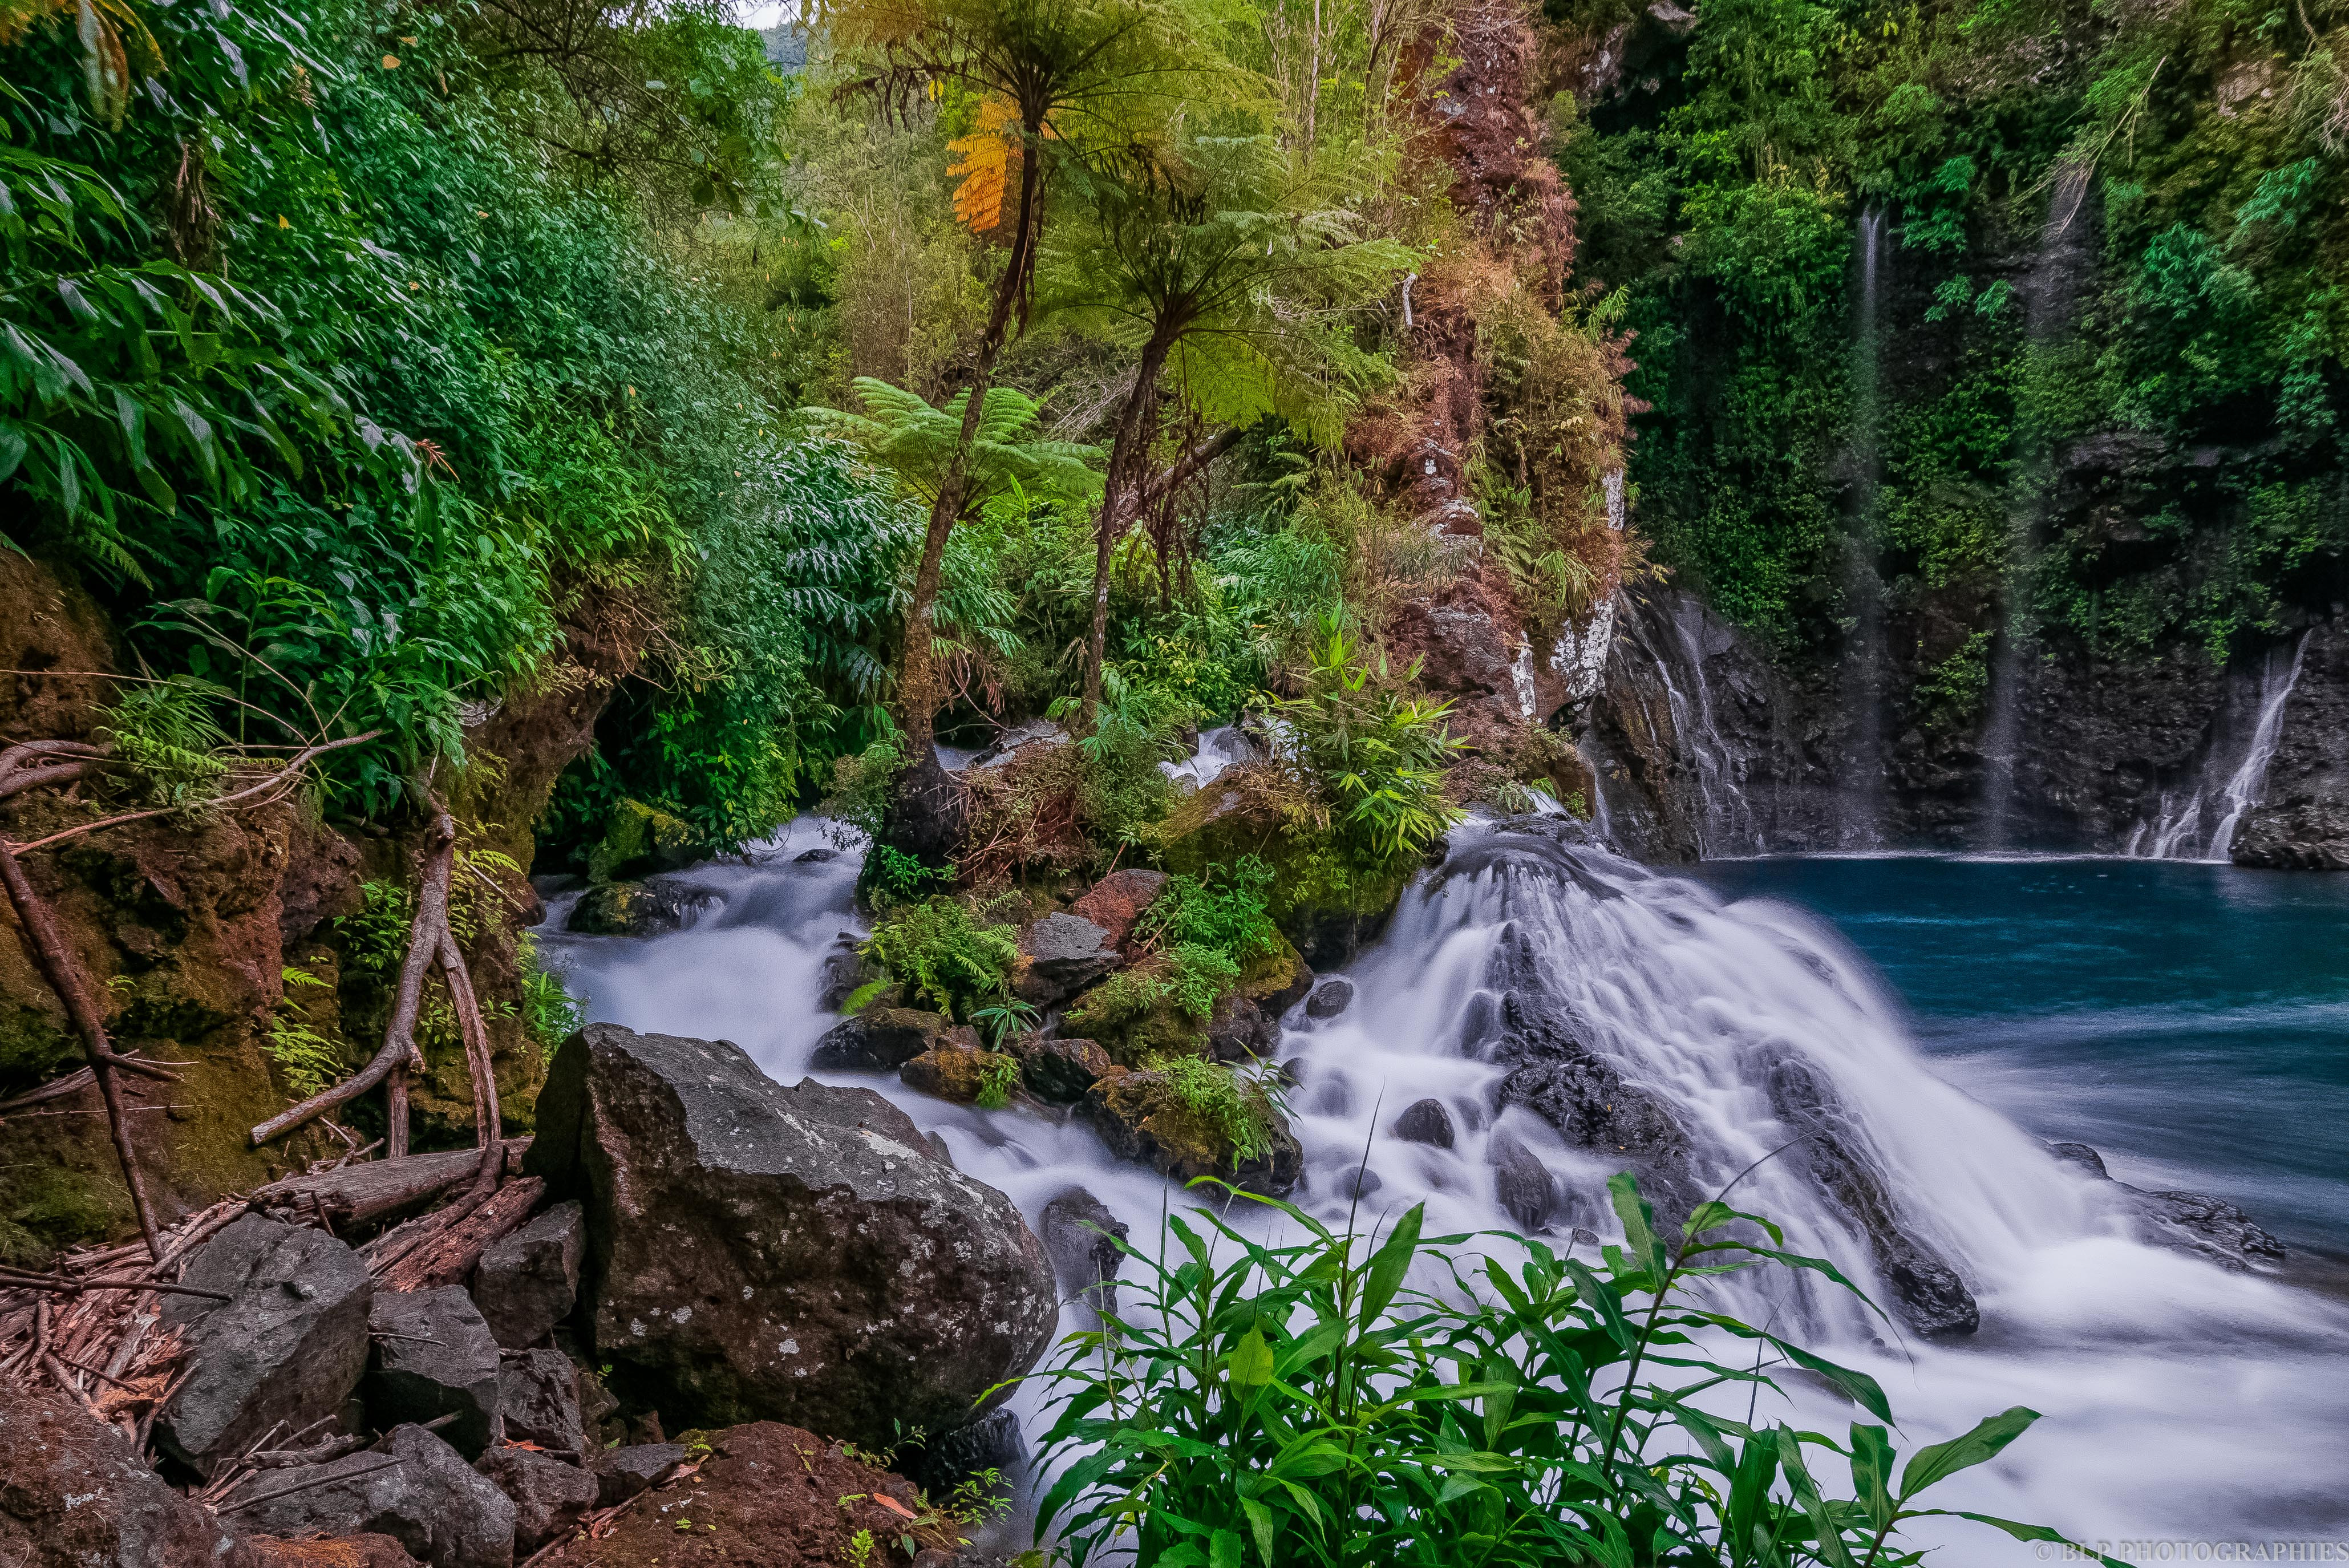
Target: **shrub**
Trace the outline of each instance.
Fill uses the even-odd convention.
[[[949,1016],[967,1018],[976,1001],[1004,995],[1018,951],[1016,932],[1009,926],[982,924],[960,901],[939,895],[905,908],[877,925],[864,947],[865,955],[885,965],[891,976],[917,997],[926,997]]]
[[[283,994],[273,1013],[264,1041],[264,1051],[278,1068],[293,1099],[300,1102],[324,1090],[342,1077],[345,1070],[341,1043],[320,1033],[311,1023],[305,1012],[295,999],[297,989],[326,988],[328,984],[300,967],[287,966],[282,969]]]
[[[526,932],[517,937],[515,956],[520,977],[520,1011],[525,1031],[545,1057],[551,1058],[556,1047],[587,1023],[585,1005],[569,993],[560,972],[543,967],[535,936]]]
[[[1135,924],[1135,935],[1153,948],[1188,945],[1210,949],[1239,962],[1280,952],[1282,938],[1267,908],[1266,894],[1276,880],[1272,868],[1259,856],[1248,853],[1227,864],[1207,867],[1202,875],[1174,874]]]
[[[1444,722],[1453,705],[1404,697],[1390,680],[1382,656],[1375,665],[1362,657],[1354,638],[1334,616],[1321,623],[1304,695],[1278,705],[1288,727],[1278,747],[1287,764],[1303,774],[1321,799],[1331,830],[1356,862],[1368,870],[1416,858],[1460,816],[1443,794],[1443,769],[1466,744],[1447,735]],[[1415,663],[1399,683],[1406,686],[1418,676]]]
[[[1896,1542],[1903,1521],[1946,1511],[1919,1505],[1920,1494],[1954,1472],[1992,1459],[2037,1418],[2020,1406],[1911,1456],[1900,1472],[1886,1425],[1853,1422],[1847,1440],[1717,1413],[1699,1401],[1706,1391],[1775,1387],[1766,1372],[1713,1359],[1707,1339],[1744,1339],[1834,1387],[1881,1423],[1893,1418],[1876,1381],[1706,1306],[1689,1293],[1699,1278],[1767,1264],[1812,1272],[1851,1290],[1829,1263],[1785,1252],[1776,1226],[1714,1202],[1700,1206],[1669,1246],[1628,1172],[1609,1184],[1627,1235],[1593,1266],[1532,1240],[1514,1270],[1480,1237],[1421,1238],[1423,1209],[1413,1208],[1375,1248],[1268,1199],[1305,1241],[1269,1246],[1205,1210],[1168,1222],[1175,1256],[1135,1259],[1128,1309],[1067,1340],[1050,1370],[1044,1463],[1060,1474],[1038,1507],[1038,1540],[1052,1531],[1075,1565],[1126,1553],[1156,1568],[1319,1568],[1344,1563],[1422,1568],[1584,1562],[1881,1567],[1920,1561]],[[1849,1460],[1857,1497],[1830,1498],[1809,1460],[1822,1448]],[[2052,1530],[1964,1513],[2022,1540],[2062,1542]],[[1446,1279],[1440,1292],[1405,1287],[1415,1264]]]
[[[1203,1022],[1210,1017],[1218,1000],[1240,982],[1240,965],[1218,948],[1184,942],[1165,950],[1172,995],[1177,1006],[1193,1019]]]
[[[1143,1069],[1162,1075],[1175,1112],[1208,1135],[1206,1141],[1227,1149],[1233,1168],[1269,1152],[1272,1104],[1265,1088],[1252,1081],[1242,1080],[1225,1065],[1195,1056],[1170,1054],[1146,1058]]]
[[[1169,981],[1148,968],[1137,967],[1119,971],[1083,995],[1079,1006],[1067,1015],[1067,1022],[1073,1028],[1106,1032],[1115,1030],[1154,1011],[1173,990]]]

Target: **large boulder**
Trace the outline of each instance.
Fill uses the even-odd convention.
[[[504,1447],[490,1449],[477,1461],[476,1469],[508,1497],[515,1511],[514,1549],[517,1554],[533,1553],[576,1528],[588,1512],[598,1507],[600,1489],[597,1478],[588,1470],[553,1456],[521,1448]]]
[[[943,1043],[905,1063],[900,1070],[901,1081],[916,1091],[957,1103],[970,1104],[990,1098],[990,1090],[1005,1095],[1020,1082],[1020,1063],[1012,1056],[975,1048],[957,1040]]]
[[[1087,1095],[1081,1110],[1113,1157],[1148,1165],[1179,1182],[1212,1177],[1257,1194],[1278,1197],[1291,1192],[1303,1174],[1302,1150],[1284,1115],[1268,1101],[1256,1107],[1263,1135],[1261,1148],[1243,1155],[1224,1126],[1197,1113],[1165,1070],[1124,1071],[1099,1081]]]
[[[1087,1189],[1078,1186],[1066,1189],[1048,1202],[1039,1218],[1042,1237],[1062,1292],[1070,1299],[1080,1300],[1099,1313],[1116,1313],[1116,1288],[1124,1253],[1121,1244],[1129,1236],[1129,1227]]]
[[[394,1429],[374,1450],[361,1451],[330,1462],[272,1471],[269,1489],[279,1494],[238,1509],[239,1523],[258,1533],[291,1538],[315,1532],[336,1536],[368,1532],[388,1535],[429,1568],[512,1568],[517,1513],[512,1501],[440,1438],[416,1425]]]
[[[159,1447],[204,1475],[281,1422],[295,1431],[339,1413],[367,1365],[373,1283],[364,1264],[347,1245],[316,1228],[291,1226],[248,1213],[195,1249],[182,1270],[181,1284],[232,1295],[228,1304],[184,1295],[165,1297],[163,1326],[181,1331],[187,1349],[183,1381],[158,1415],[153,1429]]]
[[[378,1293],[374,1298],[369,1326],[372,1346],[362,1392],[369,1421],[379,1429],[454,1417],[440,1431],[445,1440],[470,1458],[477,1456],[502,1435],[500,1348],[478,1309],[461,1285],[426,1291]]]
[[[650,881],[605,883],[588,889],[573,906],[565,923],[566,930],[585,934],[638,937],[650,937],[676,932],[692,923],[703,911],[719,902],[716,891],[668,878]]]
[[[585,1234],[584,1212],[576,1201],[555,1205],[490,1247],[483,1254],[471,1284],[473,1300],[499,1345],[512,1349],[543,1344],[555,1325],[568,1316],[575,1305]]]
[[[1414,1102],[1404,1109],[1391,1127],[1392,1135],[1402,1140],[1451,1149],[1455,1143],[1455,1127],[1450,1109],[1440,1099],[1427,1098]]]
[[[2288,1254],[2285,1246],[2239,1207],[2216,1198],[2182,1191],[2149,1191],[2112,1179],[2099,1152],[2086,1144],[2064,1142],[2048,1144],[2050,1153],[2095,1180],[2111,1182],[2138,1222],[2140,1235],[2152,1243],[2194,1253],[2234,1273],[2282,1263]]]
[[[591,1025],[560,1047],[537,1106],[538,1131],[525,1168],[585,1207],[588,1243],[584,1276],[595,1356],[624,1400],[661,1410],[672,1425],[722,1426],[747,1418],[781,1417],[878,1449],[906,1427],[943,1432],[975,1419],[989,1389],[1032,1368],[1056,1321],[1056,1289],[1040,1243],[1004,1194],[963,1176],[925,1147],[902,1113],[868,1091],[776,1084],[738,1047]]]
[[[1116,1070],[1110,1055],[1093,1039],[1049,1037],[1031,1033],[1011,1041],[1009,1048],[1020,1059],[1023,1082],[1029,1092],[1049,1104],[1064,1105],[1079,1103],[1098,1080]]]
[[[577,1368],[561,1351],[535,1348],[506,1357],[500,1376],[500,1395],[508,1440],[532,1443],[549,1452],[584,1458],[587,1448]]]
[[[121,1430],[96,1419],[65,1394],[0,1379],[0,1563],[14,1568],[212,1568],[229,1561],[230,1537],[207,1511],[184,1498],[150,1468]]]

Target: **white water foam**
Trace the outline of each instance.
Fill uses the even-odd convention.
[[[1799,1057],[1835,1086],[1859,1148],[1899,1206],[1903,1226],[1951,1261],[1981,1303],[1981,1334],[1949,1345],[1916,1342],[1835,1297],[1759,1274],[1718,1285],[1723,1304],[1879,1377],[1903,1419],[1904,1449],[1951,1435],[1982,1415],[2025,1403],[2048,1418],[2003,1458],[1945,1488],[1942,1503],[2043,1522],[2085,1539],[2337,1533],[2349,1528],[2349,1315],[2303,1292],[2138,1243],[2107,1187],[2080,1176],[2006,1120],[1931,1075],[1913,1047],[1898,1006],[1855,952],[1805,914],[1767,902],[1724,904],[1706,888],[1504,826],[1458,830],[1448,879],[1425,878],[1407,895],[1382,940],[1349,968],[1358,995],[1337,1018],[1293,1021],[1281,1047],[1301,1081],[1291,1100],[1309,1172],[1299,1203],[1332,1218],[1346,1211],[1340,1182],[1364,1156],[1381,1181],[1363,1211],[1381,1222],[1424,1201],[1431,1233],[1506,1227],[1489,1151],[1504,1130],[1541,1153],[1567,1190],[1553,1243],[1577,1224],[1611,1233],[1602,1186],[1615,1161],[1572,1149],[1521,1109],[1493,1115],[1496,1066],[1460,1053],[1462,1042],[1489,1013],[1496,961],[1532,975],[1579,1040],[1661,1099],[1688,1133],[1690,1174],[1712,1187],[1787,1140],[1761,1078],[1768,1063]],[[802,820],[758,863],[714,863],[690,874],[721,901],[695,928],[651,941],[548,935],[546,948],[596,1017],[642,1029],[736,1040],[779,1080],[796,1081],[833,1016],[814,1005],[823,955],[839,933],[859,929],[851,902],[857,856],[795,859],[823,843],[819,824]],[[880,1089],[947,1140],[962,1170],[1007,1191],[1030,1218],[1066,1186],[1086,1185],[1151,1244],[1165,1208],[1195,1202],[1144,1170],[1111,1161],[1084,1126],[1019,1109],[989,1113],[927,1099],[888,1079],[840,1077]],[[1868,1243],[1790,1160],[1771,1160],[1744,1181],[1736,1201],[1788,1225],[1790,1245],[1828,1255],[1882,1296]],[[1461,1131],[1451,1150],[1396,1140],[1386,1130],[1402,1107],[1424,1097],[1445,1102]],[[2027,1563],[2033,1551],[1961,1525],[1943,1563]],[[1836,1431],[1856,1413],[1797,1386],[1775,1414],[1808,1429]]]
[[[2267,774],[2282,738],[2285,712],[2301,672],[2307,639],[2304,633],[2286,660],[2281,648],[2270,649],[2262,666],[2260,704],[2253,730],[2236,766],[2214,789],[2207,779],[2181,799],[2176,792],[2164,791],[2156,816],[2135,826],[2125,847],[2126,854],[2160,859],[2191,859],[2220,863],[2229,862],[2233,837],[2243,817],[2263,796]],[[2206,814],[2217,819],[2206,839],[2202,826]]]

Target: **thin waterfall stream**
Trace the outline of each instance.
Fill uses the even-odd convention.
[[[1878,1377],[1916,1443],[1952,1435],[1979,1416],[2021,1402],[2047,1415],[2014,1460],[1971,1472],[1949,1503],[2045,1522],[2082,1537],[2349,1527],[2337,1478],[2349,1471],[2349,1311],[2316,1293],[2144,1242],[2115,1182],[2095,1180],[1926,1065],[1899,1000],[1868,961],[1821,921],[1772,900],[1730,901],[1701,880],[1653,873],[1588,844],[1573,823],[1522,819],[1456,829],[1448,861],[1412,887],[1381,938],[1345,970],[1357,990],[1350,1006],[1324,1020],[1292,1012],[1278,1051],[1298,1079],[1288,1099],[1309,1172],[1294,1200],[1309,1212],[1342,1220],[1364,1151],[1377,1184],[1362,1212],[1382,1222],[1423,1201],[1431,1232],[1539,1228],[1562,1247],[1580,1230],[1612,1234],[1604,1178],[1629,1162],[1665,1209],[1702,1196],[1806,1127],[1834,1154],[1764,1161],[1740,1190],[1740,1205],[1781,1221],[1795,1249],[1828,1256],[1889,1308],[1881,1318],[1838,1296],[1755,1275],[1719,1283],[1720,1304]],[[863,928],[852,900],[860,859],[804,818],[756,855],[680,873],[710,898],[695,925],[657,939],[587,938],[560,933],[566,900],[554,898],[543,945],[595,1018],[643,1029],[737,1041],[779,1081],[796,1082],[833,1016],[816,1004],[826,951]],[[988,1112],[925,1098],[887,1078],[826,1077],[877,1088],[944,1139],[963,1171],[1006,1191],[1031,1219],[1069,1186],[1086,1186],[1152,1247],[1166,1209],[1196,1202],[1144,1168],[1113,1161],[1083,1122],[1027,1108]],[[1526,1104],[1506,1104],[1513,1034],[1545,1028],[1619,1082],[1643,1143],[1617,1155],[1574,1148]],[[1941,1266],[1981,1318],[1971,1336],[1930,1340],[1878,1264],[1889,1243],[1854,1191],[1892,1214],[1899,1242]],[[1424,1099],[1443,1104],[1457,1131],[1450,1148],[1397,1140],[1389,1130],[1402,1109]],[[1784,1418],[1834,1430],[1850,1413],[1797,1380]],[[1033,1430],[1033,1398],[1014,1405]]]

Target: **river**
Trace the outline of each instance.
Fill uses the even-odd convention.
[[[2016,1403],[2046,1418],[1997,1462],[1960,1477],[1938,1501],[2051,1524],[2085,1541],[2349,1540],[2349,1315],[2334,1286],[2349,1236],[2349,1059],[2342,1047],[2349,882],[2119,860],[1807,859],[1713,863],[1697,876],[1657,875],[1596,851],[1478,827],[1458,831],[1447,873],[1414,886],[1382,940],[1350,966],[1353,1006],[1319,1023],[1293,1015],[1281,1049],[1302,1080],[1291,1098],[1309,1172],[1301,1204],[1342,1214],[1340,1181],[1369,1149],[1379,1214],[1425,1201],[1432,1231],[1504,1226],[1492,1163],[1504,1134],[1533,1148],[1557,1175],[1555,1231],[1609,1223],[1599,1192],[1610,1163],[1573,1150],[1523,1109],[1490,1113],[1498,1069],[1474,1055],[1504,989],[1535,998],[1651,1094],[1683,1130],[1691,1179],[1722,1181],[1785,1139],[1770,1090],[1790,1062],[1826,1087],[1855,1159],[1895,1198],[1904,1230],[1949,1263],[1980,1305],[1980,1333],[1940,1343],[1891,1330],[1844,1303],[1756,1284],[1733,1304],[1879,1377],[1914,1447]],[[757,858],[685,872],[718,900],[691,929],[651,941],[548,934],[545,948],[599,1020],[740,1043],[776,1078],[795,1082],[831,1017],[813,1003],[823,950],[854,919],[854,852],[825,859],[821,825],[802,820]],[[1004,1190],[1031,1216],[1069,1184],[1087,1185],[1150,1243],[1166,1205],[1186,1201],[1147,1171],[1110,1162],[1081,1124],[950,1106],[867,1078],[947,1142],[962,1169]],[[2043,1139],[2093,1143],[2124,1182],[2212,1193],[2241,1204],[2295,1249],[2284,1274],[2239,1274],[2139,1240],[2116,1189],[2050,1157]],[[1786,1222],[1797,1247],[1826,1253],[1882,1294],[1868,1242],[1790,1158],[1748,1178],[1740,1202]],[[1448,1152],[1384,1136],[1402,1107],[1429,1095],[1447,1101],[1462,1130]],[[2042,1562],[2039,1552],[1965,1525],[1940,1560],[1961,1564]],[[1813,1429],[1837,1429],[1852,1414],[1798,1387],[1782,1415]]]

